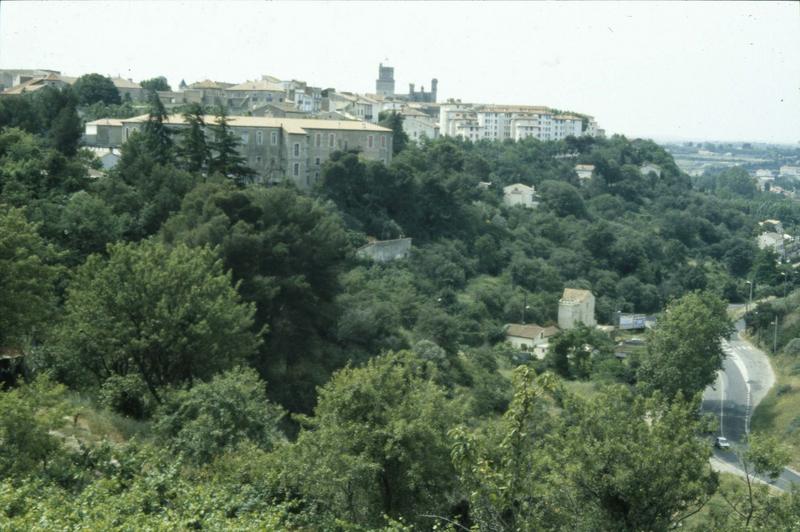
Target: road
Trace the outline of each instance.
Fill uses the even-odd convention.
[[[720,426],[719,435],[726,437],[734,446],[743,446],[749,427],[750,418],[753,411],[775,383],[775,377],[766,354],[746,341],[742,336],[744,325],[743,319],[736,322],[736,331],[727,341],[723,341],[723,348],[727,355],[715,384],[705,390],[703,397],[702,410],[716,415]],[[738,459],[733,452],[715,449],[714,455],[723,470],[736,469],[742,474]],[[784,490],[788,489],[793,482],[800,484],[800,474],[786,468],[774,485]]]

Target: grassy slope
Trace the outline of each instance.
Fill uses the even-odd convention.
[[[800,359],[783,354],[773,358],[773,365],[776,375],[776,384],[756,409],[753,416],[751,425],[752,431],[769,433],[781,439],[790,449],[792,458],[790,466],[800,471]]]
[[[776,356],[770,357],[776,376],[776,383],[754,412],[751,425],[753,431],[769,433],[781,439],[789,448],[792,457],[790,467],[800,471],[800,357],[781,352]],[[800,320],[800,307],[796,306],[798,292],[794,292],[787,300],[795,309],[783,318],[781,325],[783,330],[796,329],[796,325]],[[768,352],[772,345],[761,345]]]

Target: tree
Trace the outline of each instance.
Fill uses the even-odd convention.
[[[64,424],[63,417],[64,411],[62,403],[65,387],[53,384],[46,377],[39,377],[34,382],[6,391],[0,390],[0,440],[4,449],[0,456],[0,480],[10,477],[21,477],[38,474],[47,467],[62,446],[52,432]]]
[[[54,285],[59,269],[55,264],[59,257],[53,246],[46,243],[37,232],[37,226],[28,222],[22,209],[11,208],[0,204],[0,348],[22,348],[31,336],[37,337],[42,331],[38,328],[47,323],[55,310],[55,300]]]
[[[155,431],[173,453],[185,456],[195,463],[206,463],[228,450],[243,442],[248,441],[265,450],[271,449],[273,445],[283,439],[277,427],[283,413],[281,409],[267,400],[265,386],[254,370],[237,368],[216,376],[209,382],[198,383],[188,390],[179,390],[168,396],[157,412]]]
[[[581,325],[576,328],[563,331],[550,341],[546,360],[548,365],[561,376],[567,378],[586,379],[590,377],[594,360],[613,355],[613,344],[607,335],[592,328]]]
[[[577,217],[581,217],[585,215],[585,206],[578,190],[573,186],[565,182],[553,181],[544,181],[541,186],[541,190],[543,202],[547,206],[558,216],[565,216],[572,215]]]
[[[665,530],[677,525],[704,506],[716,489],[717,479],[708,462],[710,447],[697,437],[704,427],[697,417],[698,402],[664,401],[657,395],[650,398],[635,395],[623,386],[610,386],[591,399],[583,399],[568,393],[550,374],[536,376],[530,368],[520,366],[513,372],[514,396],[495,433],[474,434],[462,426],[450,431],[454,444],[452,456],[470,504],[470,517],[479,530]]]
[[[208,245],[215,248],[234,277],[245,300],[257,304],[256,322],[258,327],[267,326],[269,333],[262,349],[253,362],[267,382],[271,382],[270,395],[288,409],[309,411],[314,402],[315,386],[323,384],[332,370],[344,364],[333,349],[323,349],[332,339],[339,311],[333,303],[339,289],[339,276],[350,248],[340,219],[328,206],[284,187],[251,187],[241,190],[231,184],[209,183],[197,187],[185,197],[181,211],[164,225],[163,236],[166,242],[185,242],[195,246]]]
[[[86,371],[101,383],[113,375],[139,374],[156,400],[160,401],[159,390],[162,386],[209,378],[216,373],[235,365],[254,353],[259,344],[258,336],[252,332],[254,306],[241,302],[228,273],[223,273],[222,264],[208,247],[192,249],[182,244],[170,249],[155,241],[144,241],[138,244],[117,244],[110,246],[108,260],[93,254],[77,271],[67,291],[64,321],[60,330],[61,347],[69,365],[65,368],[77,382]]]
[[[716,530],[730,529],[749,530],[789,530],[795,528],[800,523],[798,509],[798,493],[795,488],[791,494],[777,495],[763,480],[774,482],[781,474],[790,456],[777,438],[752,432],[747,439],[746,446],[735,451],[744,475],[737,478],[735,483],[723,484],[720,488],[719,493],[724,503],[716,508],[711,508],[706,524]],[[793,510],[788,506],[792,504],[796,507]]]
[[[443,389],[434,383],[435,368],[410,352],[388,353],[372,359],[361,368],[346,368],[336,373],[320,391],[314,418],[303,418],[306,429],[301,432],[290,459],[300,470],[293,470],[302,493],[333,508],[336,514],[370,528],[383,523],[383,515],[429,525],[430,521],[419,516],[425,513],[448,514],[455,474],[449,459],[449,447],[446,434],[453,420],[454,408],[446,398]]]
[[[145,142],[151,156],[157,162],[161,164],[166,164],[172,160],[173,140],[172,142],[171,134],[166,125],[168,116],[165,108],[155,91],[149,96],[150,110],[148,118],[143,127],[143,134]]]
[[[384,116],[379,117],[379,124],[392,130],[393,134],[393,154],[397,154],[405,148],[409,141],[408,137],[403,128],[403,116],[395,111],[392,111],[388,113],[380,113]]]
[[[639,382],[649,391],[659,390],[667,397],[674,397],[680,392],[689,398],[700,392],[715,381],[717,371],[721,369],[725,354],[722,348],[722,340],[727,338],[734,330],[727,316],[725,302],[711,292],[692,292],[670,303],[665,311],[658,319],[656,327],[649,333],[646,352],[642,357],[638,375]]]
[[[171,88],[164,76],[160,76],[150,79],[141,81],[140,86],[144,89],[150,91],[171,91]]]
[[[178,151],[178,155],[182,162],[182,166],[188,171],[198,173],[204,171],[208,166],[210,158],[210,150],[206,141],[204,115],[205,111],[202,105],[194,103],[189,105],[183,116],[188,127],[182,130],[180,134],[182,138]]]
[[[74,83],[73,88],[81,105],[89,105],[99,102],[107,104],[121,104],[119,92],[111,79],[111,78],[95,73],[91,73],[80,76]]]
[[[237,136],[231,131],[224,106],[218,106],[215,117],[215,124],[212,128],[214,137],[211,144],[212,154],[209,164],[209,172],[216,172],[231,179],[238,185],[243,185],[254,175],[253,171],[245,165],[245,160],[238,150],[240,142]]]
[[[114,213],[111,208],[102,198],[84,191],[79,191],[71,196],[61,212],[59,223],[59,239],[63,246],[69,251],[71,256],[69,262],[74,265],[82,263],[89,254],[96,253],[104,253],[107,244],[115,242],[121,238],[130,221],[126,216],[119,216]]]
[[[567,513],[573,512],[574,520],[568,528],[575,530],[667,530],[675,527],[704,507],[716,490],[718,479],[708,461],[712,451],[707,442],[698,437],[705,429],[704,423],[698,418],[699,400],[685,401],[679,396],[669,402],[657,394],[649,398],[639,397],[624,386],[609,386],[590,402],[570,395],[565,402],[563,415],[566,421],[560,439],[554,441],[556,457],[562,477],[556,480],[555,490],[569,494],[561,500]]]

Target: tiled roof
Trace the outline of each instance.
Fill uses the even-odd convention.
[[[592,296],[591,292],[587,290],[569,288],[565,288],[561,300],[564,301],[569,301],[582,302],[588,299]]]
[[[307,129],[340,130],[367,131],[383,133],[389,133],[393,130],[369,123],[358,121],[312,119],[300,118],[257,117],[245,116],[228,116],[228,122],[232,127],[253,127],[282,128],[291,133],[305,134]],[[172,114],[167,117],[167,124],[180,125],[185,123],[184,116],[177,114]],[[148,114],[122,120],[125,123],[140,123],[148,121]],[[213,125],[217,118],[213,115],[207,115],[203,118],[206,124]]]

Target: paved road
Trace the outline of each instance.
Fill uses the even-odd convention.
[[[719,435],[724,436],[736,446],[742,446],[749,429],[750,416],[757,405],[766,395],[775,382],[775,377],[766,354],[744,340],[741,334],[744,328],[744,322],[740,319],[736,324],[736,330],[729,340],[723,342],[723,348],[727,355],[715,384],[704,391],[702,406],[703,411],[710,412],[718,417],[720,425]],[[800,475],[786,468],[774,485],[784,490],[789,488],[792,482],[800,484]],[[715,450],[715,457],[729,467],[741,470],[738,459],[734,453]]]

